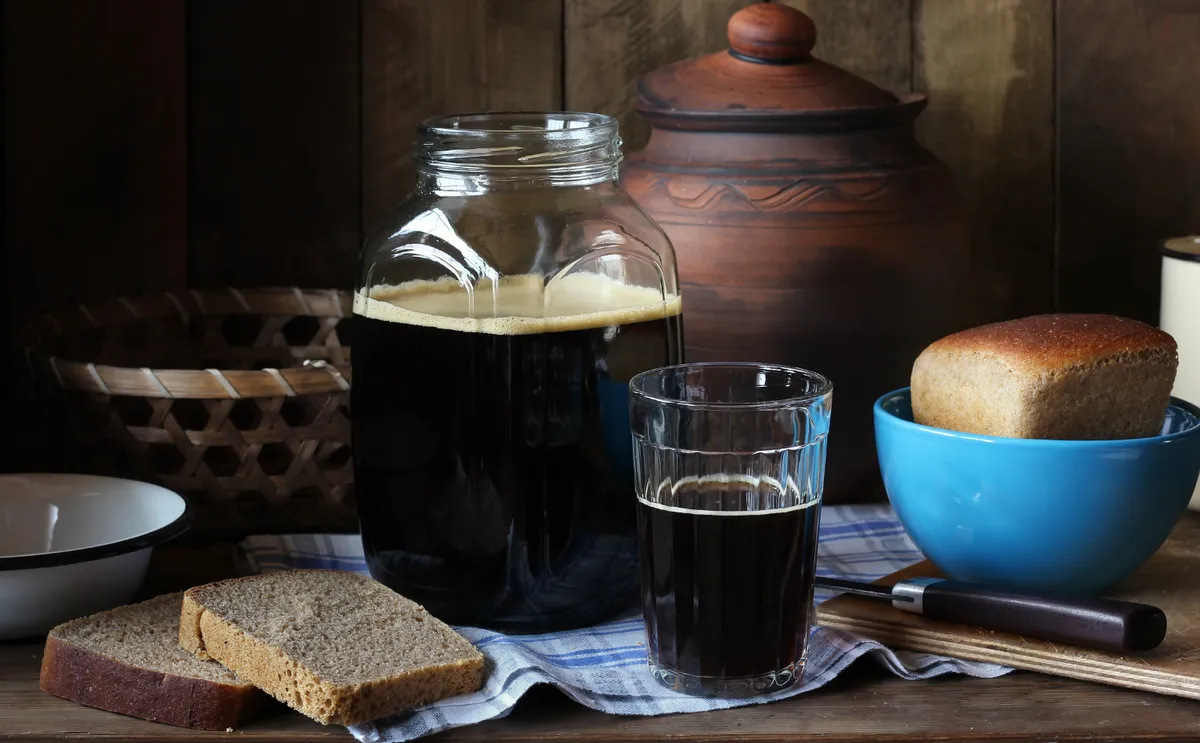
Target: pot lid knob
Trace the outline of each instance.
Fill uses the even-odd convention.
[[[785,5],[770,3],[756,3],[737,11],[728,22],[727,31],[732,55],[746,61],[771,64],[785,64],[808,60],[816,40],[816,28],[812,19],[799,10]]]

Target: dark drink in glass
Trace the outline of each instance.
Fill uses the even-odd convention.
[[[774,509],[745,510],[753,495],[773,486],[731,477],[716,481],[690,483],[656,503],[638,498],[638,516],[643,605],[648,624],[654,626],[648,649],[662,666],[693,677],[757,678],[788,667],[801,657],[811,622],[814,573],[819,519],[818,501],[772,493],[766,497],[791,501],[790,505]],[[704,510],[702,506],[715,500],[736,510]]]
[[[831,387],[821,376],[801,370],[745,364],[694,364],[647,372],[631,381],[641,580],[650,670],[660,681],[683,691],[699,693],[756,694],[786,688],[801,678],[810,628],[826,439],[829,427]]]

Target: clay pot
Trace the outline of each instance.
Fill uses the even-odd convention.
[[[685,353],[688,360],[742,360],[780,363],[815,369],[831,378],[835,387],[826,490],[827,503],[881,498],[873,435],[872,404],[879,395],[908,384],[912,362],[926,344],[972,324],[966,290],[969,250],[966,220],[952,178],[943,164],[913,138],[913,122],[927,103],[922,94],[895,95],[810,55],[817,33],[811,18],[790,7],[764,3],[742,9],[729,21],[730,50],[673,64],[647,75],[638,82],[639,111],[654,127],[646,149],[630,157],[623,176],[626,190],[664,228],[676,247],[684,303]]]

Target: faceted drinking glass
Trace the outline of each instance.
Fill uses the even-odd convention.
[[[817,539],[832,400],[832,384],[822,375],[798,368],[752,363],[694,363],[645,371],[630,380],[630,403],[643,606],[650,670],[658,680],[683,692],[734,695],[766,693],[791,686],[801,677],[812,618]]]

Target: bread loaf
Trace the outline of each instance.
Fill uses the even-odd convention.
[[[48,634],[39,678],[43,691],[84,705],[182,727],[221,730],[234,728],[276,705],[271,699],[217,663],[199,660],[179,647],[177,640],[183,593],[175,593],[63,623]]]
[[[178,629],[179,645],[203,658],[211,657],[282,702],[321,723],[350,725],[375,719],[450,696],[477,691],[482,683],[484,659],[471,643],[416,604],[367,577],[343,571],[296,570],[229,580],[189,589],[185,594]]]
[[[972,328],[943,338],[924,350],[913,365],[911,380],[913,417],[917,423],[949,430],[995,436],[1036,439],[1119,439],[1151,436],[1160,434],[1178,364],[1176,343],[1170,335],[1147,324],[1115,316],[1088,314],[1060,314],[1036,316]]]

